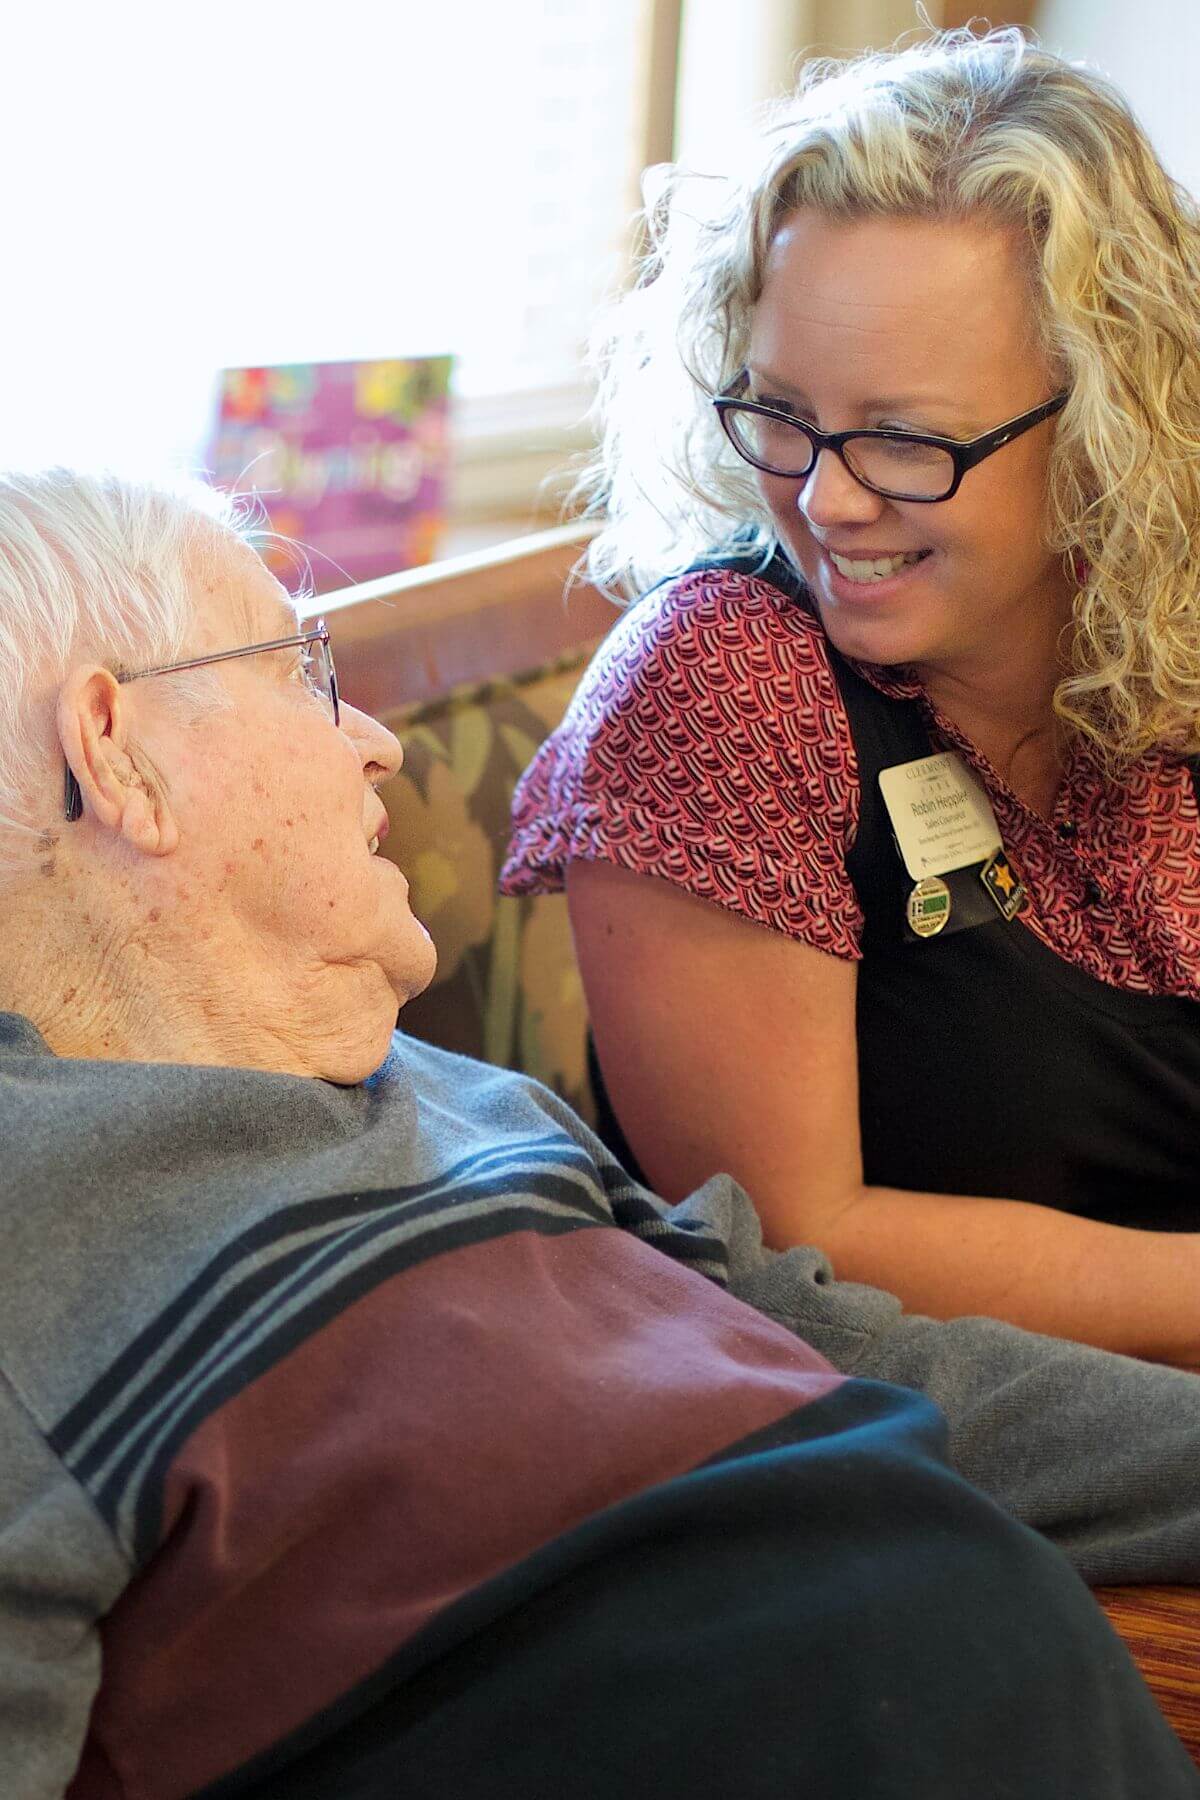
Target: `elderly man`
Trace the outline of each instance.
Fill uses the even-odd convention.
[[[1176,1477],[1200,1452],[1200,1385],[1190,1378],[984,1326],[905,1320],[888,1297],[839,1286],[815,1252],[767,1257],[746,1199],[721,1177],[673,1212],[634,1185],[568,1110],[532,1084],[392,1036],[397,1008],[431,978],[435,956],[397,869],[374,854],[387,825],[375,788],[401,761],[395,737],[339,698],[326,635],[300,631],[288,599],[215,499],[60,473],[0,480],[0,1136],[0,1791],[9,1800],[272,1796],[768,1796],[1187,1796],[1200,1782],[1069,1563],[1010,1512],[1055,1536],[1088,1576],[1200,1577],[1197,1508]],[[1004,1506],[947,1466],[936,1407],[878,1376],[924,1382],[953,1412],[955,1456]],[[816,1335],[850,1379],[803,1340]]]

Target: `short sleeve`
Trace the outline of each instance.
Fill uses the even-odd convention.
[[[752,921],[848,960],[859,958],[862,918],[845,855],[858,826],[858,778],[852,738],[819,621],[762,578],[714,567],[654,591],[633,606],[600,646],[559,728],[548,738],[521,780],[514,800],[513,833],[500,885],[509,895],[557,891],[571,859],[598,860],[664,880]]]

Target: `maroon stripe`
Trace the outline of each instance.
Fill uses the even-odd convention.
[[[151,1800],[182,1796],[269,1746],[367,1675],[440,1609],[604,1507],[678,1474],[836,1387],[842,1378],[788,1332],[622,1232],[592,1229],[552,1238],[524,1232],[428,1261],[374,1290],[206,1421],[183,1446],[167,1479],[165,1545],[104,1623],[104,1678],[91,1729],[130,1791]]]

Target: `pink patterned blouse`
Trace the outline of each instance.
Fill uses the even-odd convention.
[[[821,627],[814,617],[764,579],[714,567],[655,590],[630,609],[602,644],[557,731],[547,740],[523,777],[514,802],[513,837],[500,885],[510,895],[559,890],[571,858],[597,859],[672,882],[687,892],[840,958],[859,958],[862,917],[845,862],[858,825],[859,789],[855,750]],[[1083,749],[1074,754],[1049,822],[1021,802],[991,765],[902,672],[863,667],[862,672],[885,696],[920,700],[937,747],[958,750],[979,775],[992,802],[1004,844],[1029,890],[1024,922],[1057,955],[1112,987],[1149,994],[1200,997],[1200,821],[1190,769],[1162,753],[1149,753],[1117,781],[1107,779]]]

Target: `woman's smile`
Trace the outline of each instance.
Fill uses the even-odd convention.
[[[929,555],[930,551],[916,551],[893,553],[878,551],[868,551],[839,553],[827,547],[826,555],[839,575],[854,584],[877,584],[899,575],[923,560]]]
[[[917,571],[927,572],[925,566],[934,553],[929,550],[895,553],[866,551],[853,554],[840,553],[818,545],[820,559],[815,586],[819,599],[823,593],[836,604],[856,606],[884,603],[911,590],[916,582],[924,578]]]

